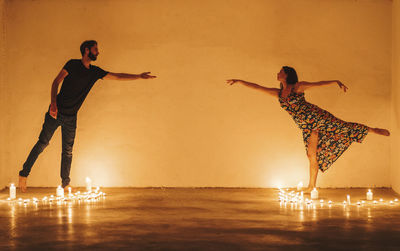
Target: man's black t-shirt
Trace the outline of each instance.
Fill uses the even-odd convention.
[[[92,65],[91,64],[89,69],[85,67],[80,59],[71,59],[65,64],[64,68],[68,73],[64,80],[59,93],[57,96],[57,104],[58,112],[64,115],[76,115],[78,111],[92,87],[97,80],[103,78],[108,72],[96,66]]]

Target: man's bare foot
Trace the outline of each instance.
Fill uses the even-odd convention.
[[[19,176],[19,187],[21,191],[22,192],[26,192],[27,188],[27,177]]]
[[[64,187],[64,192],[65,194],[69,192],[69,188],[71,188],[71,193],[75,193],[76,192],[76,188],[75,188],[70,185],[66,185],[68,186]]]
[[[373,132],[380,135],[386,136],[390,136],[390,132],[388,130],[379,128],[370,128],[372,132]]]

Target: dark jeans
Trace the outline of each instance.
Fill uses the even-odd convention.
[[[31,169],[39,155],[48,145],[56,129],[61,125],[62,133],[62,148],[61,171],[62,185],[63,187],[67,186],[70,182],[70,178],[69,178],[72,159],[72,152],[75,136],[77,120],[77,115],[70,116],[66,116],[61,114],[57,114],[57,120],[50,116],[49,111],[45,115],[45,120],[40,134],[39,139],[31,151],[26,161],[23,166],[23,169],[19,173],[20,176],[26,177],[30,174]]]

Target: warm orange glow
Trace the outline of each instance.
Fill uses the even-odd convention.
[[[389,118],[399,117],[399,108],[390,113],[391,99],[391,79],[398,79],[399,70],[392,76],[392,57],[390,47],[392,43],[392,1],[326,1],[296,0],[296,4],[283,4],[280,0],[258,1],[231,0],[227,9],[227,1],[204,0],[200,1],[171,0],[167,1],[114,1],[110,5],[89,1],[7,1],[1,28],[0,106],[1,110],[0,187],[16,180],[18,170],[38,137],[50,99],[50,90],[53,79],[68,59],[80,57],[79,46],[84,39],[96,39],[99,43],[100,55],[94,63],[110,71],[136,73],[150,71],[159,78],[152,80],[137,80],[124,83],[101,79],[92,89],[79,112],[71,173],[71,186],[85,186],[85,176],[92,177],[94,186],[156,186],[295,187],[300,180],[308,181],[308,162],[301,133],[287,114],[281,110],[277,101],[261,92],[226,85],[225,79],[240,77],[269,87],[280,87],[275,75],[282,65],[291,65],[297,69],[301,79],[313,81],[339,79],[350,88],[346,94],[340,93],[335,86],[306,93],[309,100],[345,120],[365,123],[372,126],[389,127]],[[327,174],[319,176],[318,185],[324,187],[378,187],[391,185],[391,175],[397,180],[400,160],[393,162],[394,169],[390,170],[390,147],[389,140],[369,135],[364,144],[352,146]],[[61,133],[59,128],[54,135],[50,144],[38,159],[28,179],[28,186],[56,186],[60,184]],[[393,121],[393,127],[398,131],[400,127]],[[399,145],[395,142],[394,151],[398,152]],[[321,16],[321,9],[330,11]],[[399,142],[399,132],[393,136]],[[400,99],[395,98],[397,107]],[[357,22],[353,21],[357,12]]]

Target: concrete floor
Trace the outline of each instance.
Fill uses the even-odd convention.
[[[332,205],[316,203],[315,207],[309,206],[295,206],[278,202],[278,189],[179,189],[175,188],[161,189],[106,188],[107,197],[94,202],[77,202],[61,205],[38,202],[37,206],[31,202],[26,205],[7,201],[8,190],[0,192],[0,250],[170,250],[400,250],[400,202],[396,202],[392,205],[387,201],[395,199],[398,195],[390,189],[373,189],[375,198],[384,198],[384,203],[344,206],[342,202],[350,193],[352,202],[365,198],[366,189],[320,189],[320,195],[325,201],[332,200]],[[17,194],[17,198],[21,197],[25,199],[35,197],[39,199],[55,193],[55,189],[30,188],[26,194]]]

